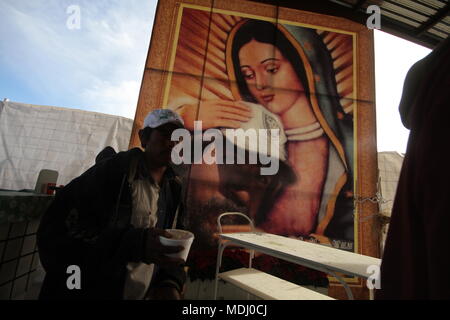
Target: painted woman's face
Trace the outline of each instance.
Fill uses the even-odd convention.
[[[303,93],[303,87],[292,65],[274,45],[251,40],[240,49],[239,54],[240,65],[241,71],[248,86],[250,93],[254,96],[258,103],[262,105],[275,114],[281,114],[287,111],[297,100]]]

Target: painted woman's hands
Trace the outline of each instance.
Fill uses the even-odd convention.
[[[203,130],[216,127],[241,128],[241,123],[249,121],[251,117],[251,109],[243,103],[239,102],[223,100],[209,100],[200,102],[198,118],[197,118],[197,109],[198,105],[194,104],[186,104],[181,107],[178,112],[185,122],[185,127],[192,132],[194,129],[194,121],[202,121],[202,128]]]

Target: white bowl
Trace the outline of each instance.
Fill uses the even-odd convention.
[[[172,236],[172,238],[168,238],[161,236],[159,237],[162,245],[169,246],[181,246],[185,249],[179,252],[170,254],[166,254],[167,256],[176,258],[180,258],[186,261],[190,250],[190,248],[194,239],[194,234],[190,232],[185,230],[175,229],[166,229]]]

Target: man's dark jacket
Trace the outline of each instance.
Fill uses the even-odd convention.
[[[40,294],[40,299],[122,299],[126,273],[127,262],[143,262],[147,229],[133,227],[130,222],[132,210],[131,186],[128,181],[129,168],[132,161],[136,161],[143,166],[143,152],[137,148],[125,152],[121,152],[96,164],[79,177],[75,179],[58,192],[53,202],[43,217],[37,235],[37,241],[41,263],[46,271],[46,275]],[[178,206],[177,228],[182,228],[182,190],[181,181],[169,166],[163,177],[157,212],[158,219],[157,228],[171,228]],[[162,286],[170,284],[178,289],[182,288],[186,278],[183,267],[169,269],[159,268],[151,286]],[[68,290],[67,281],[72,274],[66,272],[69,265],[79,266],[81,273],[81,289]]]

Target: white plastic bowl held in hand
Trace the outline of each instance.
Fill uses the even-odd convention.
[[[169,246],[181,246],[185,249],[177,253],[167,254],[167,256],[176,258],[180,258],[186,261],[193,241],[194,237],[193,233],[184,230],[174,229],[166,229],[166,231],[172,235],[172,238],[168,238],[161,236],[159,237],[162,245]]]

